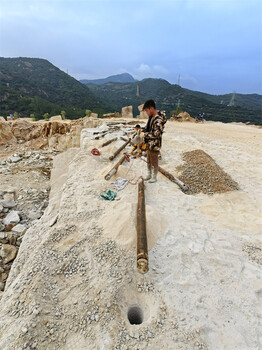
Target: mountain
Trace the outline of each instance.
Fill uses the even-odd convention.
[[[80,80],[81,83],[86,84],[102,85],[106,83],[112,82],[119,83],[132,83],[136,81],[133,77],[133,76],[128,73],[123,73],[121,74],[113,75],[103,79],[85,80]]]
[[[233,97],[234,102],[234,106],[237,106],[252,110],[257,110],[261,111],[262,107],[262,95],[256,94],[243,94],[235,93],[220,95],[211,95],[209,94],[196,91],[188,90],[189,92],[193,94],[197,97],[201,97],[211,101],[212,102],[224,105],[229,105],[231,102]]]
[[[235,103],[239,103],[241,106],[227,106],[231,99],[232,95],[211,95],[200,92],[185,89],[178,85],[174,85],[163,79],[154,79],[150,78],[139,81],[142,101],[153,98],[156,102],[158,108],[166,111],[168,116],[176,109],[179,103],[182,109],[194,116],[200,113],[205,113],[206,119],[211,120],[227,122],[247,122],[249,121],[257,124],[261,124],[262,118],[261,104],[262,100],[262,96],[254,94],[250,95],[235,94]],[[136,95],[137,87],[137,83],[109,83],[101,85],[96,85],[88,84],[89,89],[102,101],[113,110],[121,110],[121,107],[128,105],[133,105],[134,114],[138,113],[137,106],[141,104],[139,97]],[[243,107],[248,105],[248,109]],[[220,103],[223,99],[223,104]]]
[[[21,116],[28,116],[32,113],[36,114],[39,119],[45,113],[60,114],[63,108],[66,112],[68,117],[76,117],[83,116],[86,109],[94,111],[107,111],[106,106],[84,85],[55,66],[45,59],[20,57],[18,58],[6,58],[0,57],[0,99],[1,101],[0,114],[4,115],[14,111],[19,112]]]

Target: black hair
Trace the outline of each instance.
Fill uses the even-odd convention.
[[[149,108],[153,107],[155,110],[156,106],[154,100],[150,99],[152,100],[148,100],[144,103],[143,110],[146,110],[144,109]]]
[[[134,127],[136,128],[140,128],[142,127],[138,124]]]

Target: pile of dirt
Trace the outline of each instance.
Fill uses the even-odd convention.
[[[177,170],[182,172],[179,177],[179,179],[189,186],[189,191],[187,191],[187,194],[196,194],[201,192],[206,194],[223,193],[229,191],[238,190],[239,188],[238,184],[215,162],[215,160],[202,150],[196,150],[192,151],[183,153],[183,159],[185,162],[183,165],[178,167]]]
[[[179,113],[176,117],[177,118],[172,117],[171,120],[173,120],[181,122],[195,122],[195,119],[191,117],[189,113],[185,112],[183,112]]]

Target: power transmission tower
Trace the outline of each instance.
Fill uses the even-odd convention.
[[[228,106],[235,106],[235,96],[236,92],[234,91],[232,95],[231,99]]]
[[[178,81],[177,85],[181,86],[180,85],[180,73],[178,77]]]

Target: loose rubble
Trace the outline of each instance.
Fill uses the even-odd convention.
[[[239,190],[238,184],[223,170],[219,166],[208,154],[201,150],[193,150],[195,151],[185,152],[183,155],[184,164],[177,167],[177,170],[181,172],[179,179],[183,182],[189,187],[189,191],[185,192],[188,194],[196,194],[201,192],[206,194],[223,193],[227,191]]]
[[[22,241],[24,235],[33,222],[41,217],[48,204],[49,188],[49,181],[53,156],[58,153],[54,150],[39,151],[34,150],[30,151],[20,151],[0,160],[0,174],[1,178],[0,191],[0,280],[3,291],[13,262],[16,256]],[[32,184],[38,188],[32,188]]]

